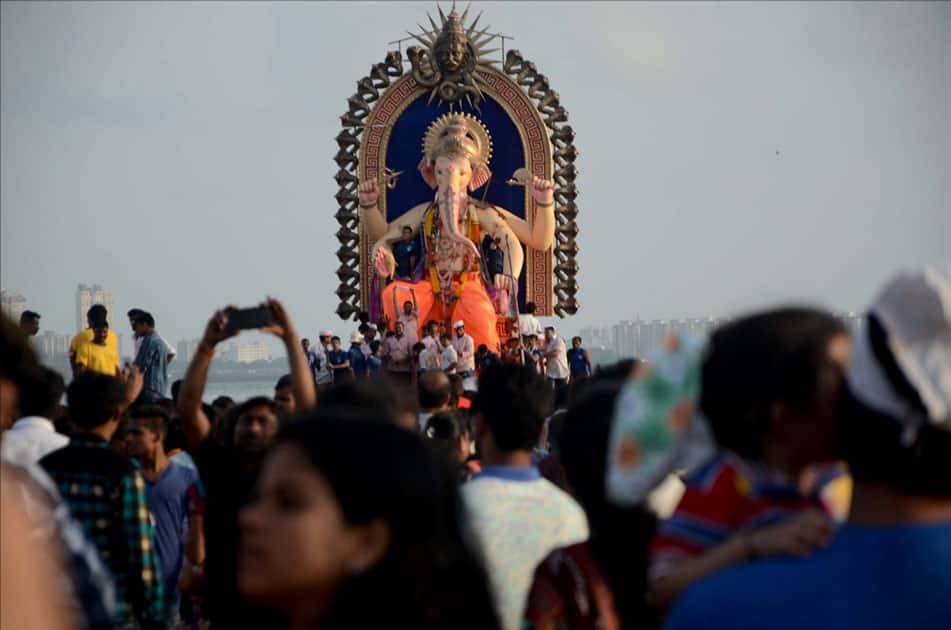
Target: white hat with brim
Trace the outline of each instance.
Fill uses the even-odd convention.
[[[865,405],[900,422],[908,436],[914,436],[923,422],[951,432],[951,264],[943,268],[930,268],[922,271],[900,274],[889,283],[869,310],[869,321],[855,341],[851,363],[847,379],[850,391]],[[906,386],[895,381],[903,379],[916,393],[920,403],[909,399]]]
[[[334,333],[330,330],[323,330],[321,331],[320,331],[318,336],[321,338],[326,337],[332,337]]]
[[[465,326],[464,321],[462,320],[457,320],[454,324],[452,328],[457,329]]]

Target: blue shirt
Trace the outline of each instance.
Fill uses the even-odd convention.
[[[156,333],[154,332],[143,337],[142,343],[134,363],[144,371],[143,395],[153,401],[164,397],[167,390],[168,372],[168,348],[166,342]]]
[[[367,358],[367,370],[370,374],[379,372],[382,368],[382,362],[380,358],[372,355]]]
[[[803,629],[818,630],[914,628],[918,630],[945,629],[951,627],[951,523],[935,525],[873,527],[845,526],[829,546],[805,559],[777,558],[744,565],[714,575],[691,588],[678,601],[667,620],[665,628],[671,630],[698,628],[709,630],[740,628]]]
[[[419,263],[419,257],[420,247],[417,239],[414,238],[409,241],[399,241],[393,245],[393,253],[396,264],[396,275],[404,277],[409,277],[412,273],[413,269],[411,264],[411,258],[415,258],[415,262]]]
[[[171,462],[163,473],[155,482],[145,478],[145,488],[147,503],[155,523],[156,550],[161,566],[166,604],[166,611],[171,612],[177,611],[178,593],[177,584],[184,560],[183,545],[188,520],[190,501],[188,489],[199,481],[197,470]]]
[[[569,363],[571,377],[590,376],[590,373],[586,358],[584,348],[575,349],[573,348],[567,351],[567,356]]]
[[[329,364],[339,365],[350,361],[350,355],[348,351],[342,349],[337,351],[332,350],[327,353],[328,363]],[[335,383],[341,383],[348,379],[351,375],[350,368],[332,368]]]
[[[367,372],[367,362],[360,346],[350,347],[349,354],[349,361],[351,369],[356,376],[364,376]]]

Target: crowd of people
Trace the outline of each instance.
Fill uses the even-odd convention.
[[[515,338],[499,349],[475,347],[462,322],[420,322],[410,301],[395,322],[362,320],[346,346],[331,330],[322,330],[314,344],[301,336],[279,300],[264,302],[272,323],[263,329],[284,343],[289,369],[270,396],[206,401],[205,386],[218,345],[239,333],[225,308],[212,314],[182,381],[169,385],[167,367],[173,356],[149,313],[136,308],[128,314],[136,338],[135,361],[121,367],[105,307],[96,304],[71,347],[72,380],[38,364],[26,338],[38,330],[38,314],[0,323],[0,454],[2,458],[2,628],[506,628],[947,628],[951,622],[951,268],[899,274],[872,303],[863,332],[854,338],[829,314],[809,308],[780,308],[739,317],[713,332],[703,352],[695,421],[707,423],[714,443],[713,456],[695,469],[667,471],[681,478],[685,491],[670,515],[658,515],[648,501],[622,505],[606,489],[615,411],[623,388],[651,371],[652,362],[633,359],[594,368],[578,337],[568,346],[552,327],[542,327],[527,304]],[[846,497],[828,490],[845,478]]]
[[[519,317],[518,330],[501,348],[489,349],[483,344],[475,347],[473,338],[466,333],[464,320],[454,321],[451,333],[446,322],[430,321],[420,324],[416,304],[406,300],[391,330],[384,319],[380,326],[369,321],[368,313],[359,313],[359,327],[349,337],[350,348],[344,348],[342,340],[330,330],[321,331],[316,345],[306,338],[301,340],[304,352],[319,389],[382,373],[399,381],[415,383],[419,375],[428,371],[441,371],[447,374],[457,374],[471,385],[477,381],[476,377],[486,368],[499,363],[512,363],[526,366],[547,378],[550,385],[558,389],[565,387],[572,378],[576,380],[590,377],[593,368],[589,353],[582,346],[582,337],[573,337],[570,350],[553,325],[543,328],[534,314],[537,308],[530,301],[526,306],[526,313]]]

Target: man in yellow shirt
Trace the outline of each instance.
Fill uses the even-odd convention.
[[[118,337],[109,328],[107,320],[107,311],[105,307],[97,304],[92,306],[87,313],[87,321],[90,327],[82,331],[73,338],[70,348],[70,359],[74,375],[84,370],[89,370],[111,375],[118,375],[119,369]]]

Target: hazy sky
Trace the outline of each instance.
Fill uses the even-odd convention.
[[[839,310],[861,309],[892,270],[951,258],[951,3],[667,3],[477,2],[485,23],[516,38],[514,44],[546,74],[568,110],[580,149],[580,313],[560,325],[563,332],[626,318],[716,315],[788,300],[812,301]],[[152,311],[168,340],[198,336],[213,308],[227,303],[250,304],[270,293],[284,300],[303,333],[312,337],[320,326],[351,332],[336,315],[335,135],[355,84],[400,36],[435,9],[434,3],[30,3],[2,2],[0,122],[0,282],[43,314],[43,328],[73,333],[76,283],[101,283],[114,292],[119,312],[138,305]]]

